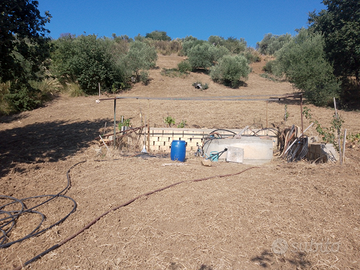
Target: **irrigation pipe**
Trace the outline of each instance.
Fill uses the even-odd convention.
[[[96,218],[85,226],[85,227],[61,242],[51,247],[38,255],[27,261],[22,265],[18,267],[14,268],[14,270],[19,270],[33,262],[39,259],[43,256],[56,249],[60,247],[82,233],[93,225],[103,217],[110,213],[110,212],[115,211],[121,208],[129,205],[140,198],[148,196],[170,188],[184,183],[200,182],[216,178],[221,178],[235,176],[243,173],[251,169],[257,168],[259,167],[251,167],[237,173],[224,175],[219,175],[203,178],[191,180],[184,180],[152,191],[145,193],[134,198],[118,206],[107,211],[101,215]],[[69,169],[68,173],[71,170]]]
[[[0,199],[12,200],[13,201],[3,205],[0,205],[0,214],[4,214],[6,217],[0,219],[0,248],[6,248],[16,243],[18,243],[35,236],[37,236],[44,232],[61,223],[69,217],[76,209],[77,205],[75,201],[71,198],[63,194],[69,189],[71,184],[70,179],[69,173],[71,169],[79,164],[83,163],[86,161],[81,161],[72,166],[66,173],[67,179],[67,183],[66,187],[55,195],[42,195],[30,197],[22,199],[18,199],[10,196],[0,195]],[[73,205],[72,209],[66,216],[62,218],[58,221],[45,228],[40,230],[40,228],[45,219],[45,215],[35,209],[49,202],[56,198],[64,198],[72,201]],[[16,223],[19,217],[27,213],[41,215],[41,220],[37,226],[30,233],[23,237],[10,242],[5,242],[9,239],[8,236],[16,225]],[[24,202],[33,199],[37,199],[39,198],[49,198],[44,201],[28,209],[26,207]],[[6,207],[11,206],[16,204],[20,204],[21,208],[20,210],[5,211]]]

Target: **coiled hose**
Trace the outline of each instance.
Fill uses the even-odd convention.
[[[55,195],[42,195],[36,196],[20,199],[9,196],[4,195],[0,195],[0,200],[12,201],[4,204],[0,206],[0,216],[6,216],[0,219],[0,248],[5,248],[9,247],[14,244],[25,240],[38,235],[44,232],[61,223],[69,217],[76,209],[77,205],[74,199],[63,194],[69,189],[71,184],[70,179],[69,173],[71,169],[80,164],[86,161],[81,161],[72,166],[66,173],[67,179],[67,183],[66,187]],[[56,222],[45,228],[40,230],[40,228],[46,218],[44,214],[40,212],[35,210],[36,209],[45,204],[57,198],[63,198],[72,201],[73,205],[71,211],[67,215]],[[40,216],[41,220],[34,230],[27,235],[21,238],[8,242],[11,231],[14,229],[19,217],[26,214],[35,214]],[[30,208],[27,208],[25,202],[33,199],[37,199],[39,198],[47,198],[46,200]],[[14,206],[17,206],[17,210],[5,210],[10,208],[14,209]]]

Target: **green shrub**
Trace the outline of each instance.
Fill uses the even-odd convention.
[[[184,128],[186,125],[187,120],[186,122],[186,120],[182,120],[178,125],[177,127],[180,128]]]
[[[12,82],[8,81],[4,83],[0,82],[0,115],[7,115],[11,113],[11,109],[7,101],[6,100],[6,96],[10,91],[10,87],[11,83]]]
[[[268,55],[272,55],[276,53],[278,51],[286,44],[291,41],[292,38],[290,34],[280,35],[280,36],[269,33],[270,34],[265,35],[262,41],[258,42],[256,46],[260,53]]]
[[[165,41],[170,41],[171,39],[167,34],[165,31],[160,31],[156,30],[154,31],[146,34],[145,38],[149,38],[154,40]]]
[[[233,54],[238,54],[245,51],[247,46],[247,45],[246,41],[242,38],[238,39],[234,37],[230,37],[224,42],[224,46]]]
[[[243,56],[238,55],[234,56],[226,55],[220,60],[218,65],[214,66],[211,70],[210,75],[213,81],[218,82],[224,83],[226,85],[231,85],[231,87],[235,88],[239,85],[241,77],[242,78],[246,79],[251,70],[247,62],[247,59]]]
[[[184,56],[188,56],[189,51],[194,47],[197,45],[201,45],[206,43],[206,41],[202,40],[198,40],[197,38],[190,36],[182,40],[182,50],[180,54],[180,55]]]
[[[180,72],[179,69],[175,68],[168,69],[164,68],[163,68],[160,74],[164,76],[167,76],[172,78],[177,77],[185,78],[187,74],[187,73]]]
[[[205,44],[199,44],[192,48],[188,51],[188,59],[192,67],[192,69],[206,69],[212,66],[212,60],[213,58],[211,53],[209,49],[210,49],[210,45],[207,43],[203,43]]]
[[[268,61],[265,65],[262,70],[268,73],[273,73],[273,66],[275,62],[274,60],[269,60],[271,61]]]
[[[76,38],[70,35],[65,35],[54,42],[55,50],[52,56],[55,72],[57,76],[62,83],[69,82],[78,82],[82,90],[87,94],[95,94],[98,90],[98,83],[100,83],[103,89],[110,89],[115,85],[119,85],[125,82],[129,76],[128,69],[124,68],[124,64],[119,60],[125,52],[122,52],[123,47],[114,40],[103,38],[99,38],[95,35],[91,35],[87,36],[83,35]]]
[[[66,92],[67,90],[69,94],[72,98],[73,97],[85,96],[85,93],[77,83],[66,83]]]
[[[169,41],[157,40],[147,40],[147,43],[151,46],[155,47],[156,51],[161,54],[164,55],[170,55],[173,53],[178,53],[181,51],[182,47],[181,42],[178,40]]]
[[[211,57],[210,59],[212,63],[212,64],[216,64],[224,55],[229,55],[230,53],[230,52],[226,47],[222,46],[213,46],[213,45],[209,47],[210,57]]]
[[[186,73],[191,71],[192,69],[192,67],[189,61],[187,60],[185,60],[181,62],[178,65],[178,70],[182,73]]]
[[[149,73],[146,71],[141,71],[140,74],[140,80],[144,85],[148,85],[149,81]]]
[[[134,41],[136,42],[131,43],[129,51],[123,59],[128,70],[130,70],[137,78],[139,75],[140,70],[147,70],[156,66],[157,54],[155,48],[148,45],[144,43],[139,41]]]
[[[5,95],[5,99],[12,111],[16,112],[17,111],[22,111],[31,110],[37,107],[41,104],[42,100],[41,94],[40,90],[33,88],[27,81],[19,80],[13,82],[10,84],[9,93]]]
[[[252,63],[256,62],[260,62],[261,60],[261,58],[258,52],[254,50],[253,50],[248,49],[244,52],[240,54],[242,55],[247,59],[249,64]]]
[[[170,116],[168,116],[164,119],[164,123],[167,125],[169,126],[167,127],[171,127],[171,125],[175,125],[175,119]]]

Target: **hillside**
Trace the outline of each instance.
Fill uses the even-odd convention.
[[[20,199],[59,192],[68,185],[66,173],[74,164],[84,161],[70,170],[71,185],[66,194],[77,202],[77,209],[61,224],[40,235],[0,250],[0,269],[12,269],[79,231],[101,214],[140,195],[178,182],[213,177],[207,180],[184,183],[139,199],[106,215],[84,232],[30,265],[27,269],[191,269],[201,270],[220,269],[359,269],[360,245],[359,239],[360,201],[359,174],[360,148],[347,146],[345,164],[316,164],[308,162],[290,163],[275,158],[271,163],[258,167],[229,163],[214,163],[212,167],[201,166],[200,159],[190,156],[182,166],[163,164],[174,163],[168,158],[155,158],[127,157],[112,149],[99,155],[99,146],[95,140],[106,124],[110,129],[113,122],[113,101],[105,101],[95,104],[96,96],[72,98],[62,94],[44,107],[28,112],[0,118],[0,194]],[[163,118],[170,115],[178,122],[185,119],[189,127],[210,128],[242,128],[247,125],[266,126],[266,107],[268,111],[268,125],[282,126],[285,104],[290,114],[286,125],[300,125],[300,109],[297,101],[291,100],[282,102],[248,101],[181,101],[124,99],[117,101],[117,119],[130,117],[133,127],[140,126],[140,113],[146,116],[152,126],[164,126]],[[250,96],[255,99],[295,92],[288,82],[274,82],[258,76],[265,62],[252,64],[253,71],[243,87],[232,89],[214,83],[204,73],[192,73],[184,78],[161,76],[162,68],[175,68],[183,58],[175,55],[159,56],[156,69],[151,70],[149,86],[138,84],[120,96],[164,97]],[[37,209],[47,216],[43,226],[49,226],[68,214],[73,205],[67,198],[61,197]],[[16,228],[11,234],[11,240],[21,238],[33,230],[40,221],[39,214],[25,214],[16,220]],[[347,133],[360,133],[360,113],[340,110]],[[334,110],[307,105],[316,120],[329,127]],[[191,85],[197,81],[209,84],[209,89],[201,91]],[[285,240],[290,248],[283,254],[275,253],[283,244],[279,239]],[[43,199],[30,199],[25,202],[28,208]],[[0,195],[0,206],[12,200]],[[308,135],[316,135],[316,130],[310,129]],[[304,251],[306,242],[310,248]]]

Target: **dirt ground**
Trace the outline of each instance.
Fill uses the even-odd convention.
[[[176,163],[167,158],[126,157],[118,150],[102,148],[102,155],[96,139],[105,125],[111,126],[113,122],[113,101],[94,102],[97,97],[71,98],[63,94],[40,109],[0,119],[0,194],[20,199],[42,195],[57,194],[67,186],[66,172],[75,164],[84,161],[70,170],[71,185],[65,194],[76,201],[78,207],[64,222],[37,236],[0,250],[0,269],[13,269],[78,232],[100,215],[143,194],[183,181],[182,183],[139,199],[104,216],[93,225],[74,238],[25,267],[25,269],[189,269],[199,270],[238,269],[360,269],[360,191],[359,178],[360,147],[347,144],[345,164],[317,164],[307,161],[288,163],[275,157],[271,163],[255,167],[231,163],[213,163],[212,167],[201,166],[201,159],[188,155],[185,163]],[[140,126],[140,113],[150,120],[151,126],[163,127],[165,116],[172,116],[177,121],[186,120],[188,127],[207,128],[242,128],[247,125],[265,127],[267,118],[269,127],[282,125],[285,104],[289,113],[286,125],[301,125],[299,101],[293,100],[277,102],[253,101],[180,101],[124,99],[117,101],[117,120],[121,115],[130,119],[133,127]],[[122,96],[168,97],[251,96],[256,99],[292,93],[296,90],[287,82],[274,82],[258,76],[265,62],[255,63],[246,85],[234,90],[214,83],[204,73],[192,73],[184,78],[171,78],[160,75],[162,68],[174,68],[183,58],[176,56],[159,56],[157,64],[159,68],[151,71],[150,85],[137,84]],[[36,209],[47,217],[41,228],[51,225],[71,212],[73,205],[70,199],[60,197]],[[34,212],[20,216],[6,243],[21,238],[36,228],[42,217]],[[351,134],[360,133],[360,113],[338,110],[345,122],[343,126]],[[334,110],[306,105],[317,120],[325,126],[329,126]],[[191,86],[196,80],[209,84],[209,89],[201,91]],[[49,197],[25,200],[28,209]],[[0,206],[11,201],[0,196]],[[307,134],[317,135],[312,127]],[[202,181],[190,181],[207,178]]]

